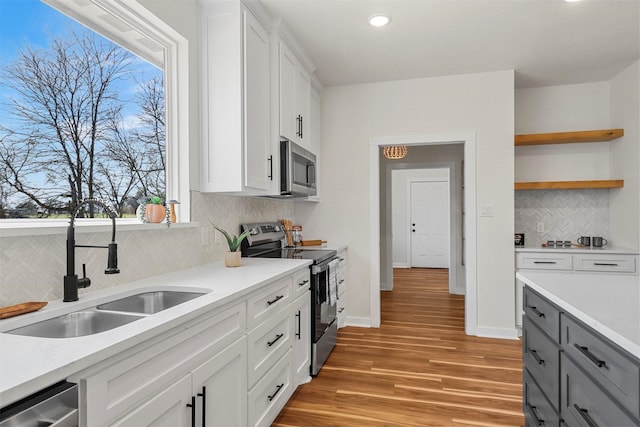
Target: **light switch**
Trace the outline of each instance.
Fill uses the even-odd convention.
[[[483,217],[493,217],[494,215],[494,205],[492,204],[482,204],[480,210],[480,216]]]

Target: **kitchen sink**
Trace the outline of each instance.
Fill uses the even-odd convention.
[[[115,313],[90,309],[74,312],[53,318],[8,331],[6,333],[10,334],[50,338],[66,338],[90,335],[109,330],[130,323],[145,316],[125,313]]]
[[[96,306],[98,310],[103,310],[132,313],[153,314],[188,301],[205,294],[198,292],[168,291],[154,291],[133,295]]]

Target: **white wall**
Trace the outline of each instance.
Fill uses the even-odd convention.
[[[444,181],[449,182],[449,170],[437,168],[435,169],[418,169],[396,170],[392,170],[392,202],[391,206],[392,224],[392,237],[393,267],[407,268],[411,267],[410,251],[408,251],[410,236],[408,231],[409,227],[409,208],[408,204],[410,199],[409,190],[409,186],[412,181]]]
[[[609,82],[598,82],[583,84],[515,90],[515,118],[516,134],[558,132],[582,130],[605,129],[609,128]],[[610,179],[609,156],[609,146],[605,143],[580,143],[543,146],[517,147],[515,151],[515,181],[546,181]]]
[[[513,240],[513,196],[514,71],[497,72],[325,88],[323,96],[323,187],[322,202],[315,206],[296,206],[296,216],[305,226],[305,235],[317,235],[336,243],[349,244],[349,317],[353,323],[364,323],[370,320],[370,308],[369,209],[380,209],[371,205],[368,195],[369,183],[369,141],[371,137],[463,133],[475,132],[477,148],[477,205],[494,204],[496,216],[477,218],[478,232],[477,255],[477,322],[480,333],[498,336],[514,329]]]
[[[616,177],[624,179],[625,183],[623,188],[610,190],[610,227],[611,239],[616,245],[636,249],[640,249],[640,101],[640,60],[636,62],[610,81],[610,122],[612,127],[618,128],[624,128],[625,136],[611,144],[610,169],[615,172]]]

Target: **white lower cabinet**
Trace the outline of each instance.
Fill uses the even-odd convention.
[[[253,427],[264,426],[269,426],[273,421],[284,406],[293,393],[295,386],[292,382],[291,364],[292,362],[292,350],[289,350],[253,388],[249,392],[248,403],[249,425]]]
[[[236,300],[141,343],[68,378],[72,382],[79,384],[79,427],[114,426],[128,427],[159,426],[175,427],[188,426],[226,427],[267,426],[271,424],[299,384],[308,380],[310,359],[310,291],[302,293],[300,284],[309,276],[309,268],[305,266]],[[294,293],[297,299],[289,298]]]
[[[187,405],[191,404],[191,375],[186,375],[173,384],[139,406],[127,415],[112,424],[115,427],[128,427],[133,426],[140,427],[144,426],[155,427],[186,427],[191,425],[191,410]]]
[[[295,300],[292,305],[293,321],[293,328],[294,334],[292,338],[293,342],[292,346],[293,348],[293,372],[294,384],[298,385],[310,381],[311,345],[311,339],[310,318],[311,313],[310,306],[310,291],[308,291]]]
[[[346,326],[347,294],[347,249],[343,249],[336,254],[339,258],[338,273],[338,287],[337,312],[338,329]]]
[[[194,370],[192,374],[192,386],[191,395],[196,397],[195,415],[196,421],[196,426],[215,427],[242,426],[246,425],[247,413],[247,396],[246,392],[247,376],[247,358],[246,339],[244,337]]]

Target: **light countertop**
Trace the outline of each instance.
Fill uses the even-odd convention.
[[[71,303],[51,302],[39,311],[0,321],[0,407],[11,403],[119,353],[143,341],[159,335],[183,323],[240,298],[268,283],[290,275],[296,271],[311,264],[311,260],[289,259],[271,259],[243,258],[241,268],[225,268],[223,263],[210,264],[149,278],[124,285],[82,294],[79,301]],[[89,308],[114,299],[114,294],[123,297],[151,290],[203,291],[207,294],[184,303],[117,328],[89,336],[70,338],[44,338],[7,334],[2,332],[78,310]]]
[[[578,247],[564,248],[533,246],[525,246],[523,247],[515,247],[515,252],[542,253],[561,253],[584,254],[592,254],[596,253],[609,254],[617,254],[638,255],[640,251],[631,249],[615,247],[614,246],[610,247],[609,246],[598,248],[588,247],[582,248]]]
[[[544,296],[567,312],[591,327],[640,359],[640,276],[606,274],[604,275],[582,274],[570,274],[550,272],[517,272],[516,277],[534,290]]]

